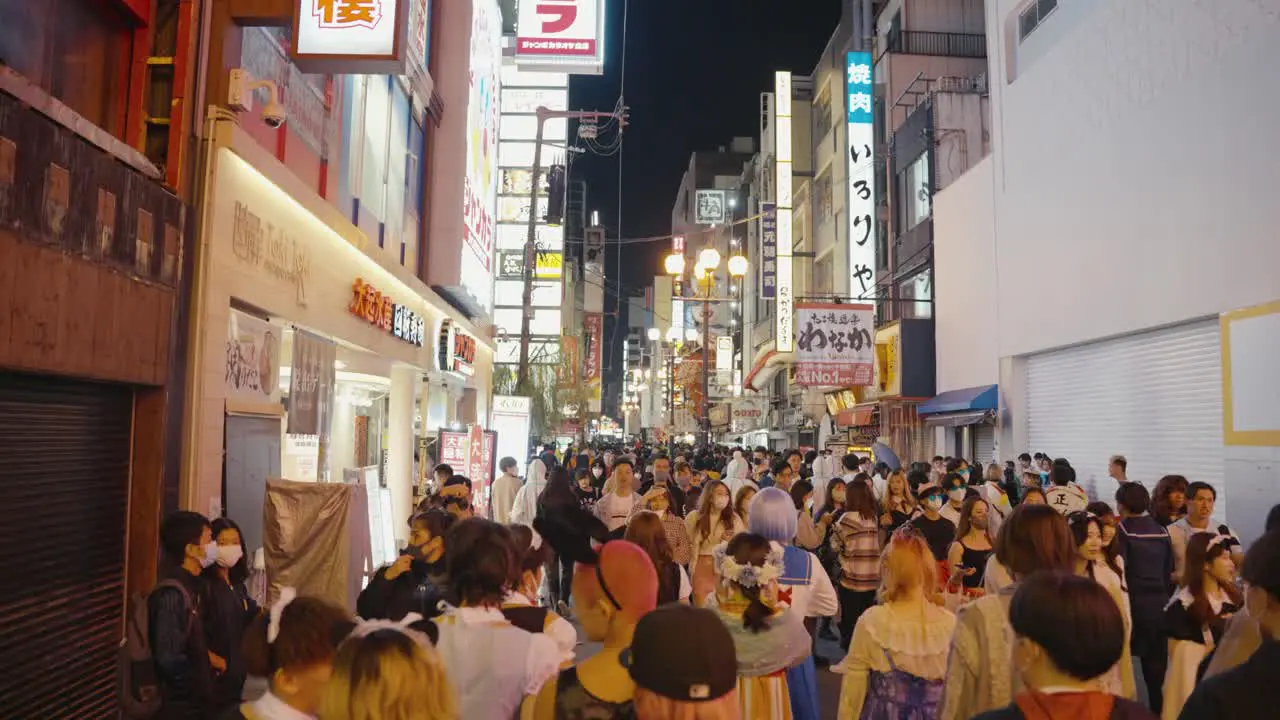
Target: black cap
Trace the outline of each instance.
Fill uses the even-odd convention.
[[[724,624],[714,612],[681,604],[669,604],[658,608],[644,616],[637,625],[628,660],[629,673],[639,687],[669,699],[685,702],[715,701],[733,691],[737,684],[737,662],[733,639]]]

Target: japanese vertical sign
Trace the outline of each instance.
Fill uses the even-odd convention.
[[[493,0],[473,0],[469,66],[469,91],[467,104],[466,165],[463,205],[465,247],[460,268],[461,285],[487,312],[492,308],[493,290],[493,251],[495,247],[499,175],[497,164],[500,109],[500,73],[502,44],[500,11]]]
[[[800,386],[830,387],[866,386],[874,383],[876,347],[873,338],[875,308],[871,305],[816,304],[800,304],[797,309],[797,345],[796,381]]]
[[[783,353],[792,352],[795,346],[794,329],[792,189],[792,77],[789,71],[780,71],[775,74],[775,173],[777,242],[777,261],[775,331],[776,350]]]
[[[761,270],[761,297],[771,299],[776,297],[777,279],[777,218],[776,205],[772,203],[763,203],[761,218],[761,238],[762,256],[760,266]]]
[[[322,435],[321,428],[327,428],[335,381],[336,344],[332,342],[302,330],[295,330],[293,338],[289,409],[287,425],[287,433],[298,435]]]
[[[605,28],[605,0],[528,0],[518,5],[518,26],[516,35],[515,58],[518,65],[541,67],[553,66],[557,70],[573,74],[602,74],[604,62]]]
[[[488,487],[485,476],[484,439],[484,428],[478,424],[469,426],[467,437],[467,454],[468,460],[466,474],[472,480],[473,500],[478,500],[481,507],[476,508],[476,514],[483,517],[487,515],[487,505]]]
[[[873,113],[873,100],[874,90],[871,55],[865,52],[850,52],[847,56],[846,92],[848,152],[848,207],[849,269],[850,277],[849,296],[859,300],[875,301],[877,256],[876,217],[877,190],[875,183]]]
[[[596,413],[600,412],[601,394],[602,366],[603,315],[599,313],[586,313],[584,320],[584,327],[587,345],[585,354],[584,371],[584,377],[586,381],[588,398],[591,412]]]

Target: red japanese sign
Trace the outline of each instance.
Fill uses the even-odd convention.
[[[603,63],[603,41],[604,17],[602,0],[527,0],[519,4],[517,37],[515,53],[517,62],[540,62],[554,64],[568,64],[585,72],[600,73]]]
[[[601,379],[602,357],[603,317],[602,313],[586,313],[584,320],[584,327],[587,345],[583,372],[583,376],[589,385]]]
[[[352,285],[352,297],[348,310],[354,315],[408,343],[422,347],[425,340],[425,320],[422,316],[405,306],[394,302],[390,296],[382,293],[358,277]]]

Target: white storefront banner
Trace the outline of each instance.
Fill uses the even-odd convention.
[[[875,310],[872,305],[816,304],[800,304],[797,310],[797,341],[796,383],[801,386],[820,387],[870,386],[874,380],[875,346],[873,338]]]

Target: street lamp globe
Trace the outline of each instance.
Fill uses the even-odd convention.
[[[721,261],[721,257],[718,251],[713,247],[708,247],[701,250],[698,257],[698,264],[710,269],[718,267]]]
[[[676,342],[680,340],[680,332],[679,328],[673,326],[668,329],[666,336],[667,341],[672,342]]]
[[[749,263],[746,257],[742,255],[733,255],[728,262],[728,267],[730,275],[736,277],[742,277],[747,274],[749,267]]]
[[[685,268],[685,259],[683,254],[672,253],[665,258],[664,266],[667,274],[675,276],[682,275]]]
[[[700,260],[695,266],[694,271],[694,276],[699,280],[704,279],[708,273],[708,267],[704,265]]]
[[[658,328],[654,327],[655,328],[649,328],[647,334],[648,339],[652,342],[655,342],[661,339],[661,332]]]
[[[697,341],[699,337],[699,331],[693,328],[687,328],[685,335],[687,341],[692,342]]]

